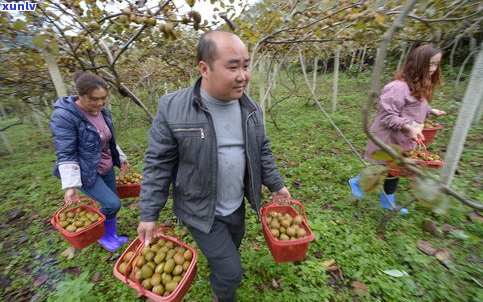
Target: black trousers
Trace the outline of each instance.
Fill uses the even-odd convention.
[[[389,178],[384,181],[384,192],[389,195],[394,193],[396,190],[398,186],[399,178],[395,178],[389,174],[388,175]]]
[[[207,234],[195,228],[188,226],[191,233],[198,246],[207,259],[211,269],[210,278],[211,287],[216,296],[222,301],[235,301],[236,291],[241,281],[243,272],[239,250],[245,231],[245,207],[243,202],[242,205],[233,213],[227,216],[216,216],[212,227],[209,233]]]

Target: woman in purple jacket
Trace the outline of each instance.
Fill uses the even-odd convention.
[[[78,200],[80,191],[97,201],[106,217],[104,224],[105,228],[105,236],[99,239],[99,243],[107,250],[112,252],[120,248],[129,238],[117,235],[117,221],[116,216],[122,204],[116,193],[116,179],[114,166],[120,167],[122,171],[128,169],[129,165],[127,158],[116,143],[114,135],[114,130],[110,112],[104,107],[108,98],[108,84],[100,77],[91,73],[75,73],[74,80],[77,95],[64,97],[56,101],[51,119],[50,125],[55,144],[57,160],[54,169],[54,175],[61,179],[65,202],[70,203]]]
[[[431,114],[438,116],[446,114],[445,112],[437,109],[432,109],[429,104],[432,99],[434,89],[442,84],[440,63],[442,56],[441,50],[434,45],[428,44],[416,48],[409,55],[403,66],[396,74],[393,81],[385,85],[381,92],[375,119],[370,131],[389,145],[398,145],[404,150],[412,149],[418,139],[424,140],[423,134],[421,133],[425,119]],[[389,210],[395,210],[392,205],[396,205],[394,194],[398,185],[399,178],[390,177],[384,181],[384,193],[380,194],[380,206]],[[359,174],[348,181],[355,199],[361,199],[364,195],[359,186]],[[371,159],[370,155],[380,148],[373,141],[369,141],[366,150],[365,158],[369,161],[380,164],[381,162]],[[409,214],[408,209],[400,208],[401,214]]]

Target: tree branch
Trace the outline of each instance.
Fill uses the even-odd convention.
[[[384,62],[389,44],[395,32],[400,28],[401,28],[405,17],[410,12],[416,1],[417,0],[410,0],[398,16],[394,23],[386,32],[383,36],[376,55],[375,65],[373,71],[370,90],[367,103],[363,110],[363,124],[364,130],[369,139],[373,141],[378,146],[396,160],[407,170],[420,177],[426,177],[429,176],[409,163],[391,147],[386,144],[379,138],[375,136],[370,132],[369,123],[369,112],[378,95],[380,88],[380,80],[384,67]],[[454,197],[469,206],[479,210],[483,210],[483,205],[481,205],[469,198],[460,194],[450,187],[439,182],[440,187],[443,192]]]

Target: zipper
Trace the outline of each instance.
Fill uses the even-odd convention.
[[[249,150],[248,129],[248,122],[250,118],[255,112],[256,111],[252,111],[247,117],[246,119],[245,138],[245,148],[246,148],[245,152],[247,157],[248,163],[249,175],[251,182],[251,189],[253,198],[255,198],[254,184],[251,160],[250,158],[248,148]],[[256,206],[257,208],[256,210],[259,221],[260,221],[261,217],[260,216],[260,209],[257,202],[255,201]]]
[[[200,136],[203,140],[205,137],[205,133],[203,128],[185,128],[181,129],[174,129],[173,132],[185,132],[200,131]]]

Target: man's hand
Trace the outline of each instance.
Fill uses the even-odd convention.
[[[435,115],[436,116],[440,116],[448,114],[444,111],[436,109],[431,109],[431,114]]]
[[[148,245],[152,240],[154,238],[156,226],[155,227],[155,222],[140,222],[137,229],[139,239],[145,242],[145,245]]]
[[[287,188],[285,187],[284,187],[278,191],[274,192],[271,193],[272,199],[275,200],[291,200],[291,195]]]
[[[79,198],[79,189],[77,188],[69,188],[65,190],[64,197],[65,203],[71,203],[77,201]]]

